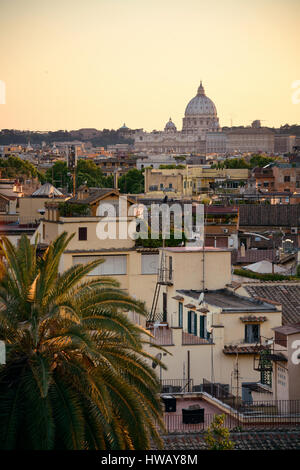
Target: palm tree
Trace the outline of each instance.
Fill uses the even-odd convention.
[[[0,367],[0,449],[148,449],[151,439],[160,446],[160,430],[163,426],[161,418],[161,406],[158,398],[159,382],[150,364],[153,360],[161,365],[160,361],[146,353],[143,348],[148,339],[146,331],[131,322],[124,312],[134,311],[142,315],[146,313],[144,303],[133,299],[120,289],[116,281],[106,277],[85,281],[84,277],[103,261],[93,261],[85,265],[76,265],[59,275],[59,261],[71,238],[64,233],[48,246],[43,256],[37,257],[37,244],[31,244],[25,235],[21,238],[19,247],[15,248],[7,238],[3,237],[1,247],[4,257],[0,282],[0,339],[5,340],[7,351],[7,364]]]

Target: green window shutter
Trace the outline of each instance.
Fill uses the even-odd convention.
[[[178,326],[181,327],[183,326],[183,306],[182,302],[179,302],[178,307]]]
[[[204,338],[204,317],[202,314],[200,317],[200,337],[203,338]]]
[[[197,315],[198,314],[194,313],[194,335],[197,335]]]
[[[192,322],[191,316],[192,312],[190,311],[188,311],[188,333],[191,333],[191,320]]]

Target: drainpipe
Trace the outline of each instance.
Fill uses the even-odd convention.
[[[188,388],[188,392],[190,392],[190,352],[188,349],[187,354],[187,372]]]

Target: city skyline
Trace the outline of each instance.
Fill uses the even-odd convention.
[[[162,129],[170,116],[179,130],[182,126],[182,119],[187,102],[195,95],[201,79],[207,94],[216,104],[221,126],[236,125],[250,125],[253,120],[260,119],[263,125],[271,127],[300,123],[300,103],[293,103],[292,97],[296,90],[292,87],[300,78],[300,68],[298,58],[300,3],[293,0],[283,1],[255,0],[249,4],[234,0],[216,1],[213,6],[204,1],[187,0],[184,4],[179,1],[152,2],[93,0],[84,2],[64,0],[39,2],[35,0],[15,1],[0,0],[0,42],[5,45],[0,52],[0,80],[6,84],[6,104],[0,105],[0,128],[46,130],[90,128],[120,128],[124,122],[129,128]]]

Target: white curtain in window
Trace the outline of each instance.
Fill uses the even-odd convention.
[[[103,258],[104,262],[91,271],[89,275],[93,276],[100,275],[121,275],[127,273],[127,255],[111,255],[107,256],[73,256],[73,265],[80,264],[86,264],[94,260]]]
[[[142,274],[157,274],[158,270],[159,260],[159,254],[142,254]]]

